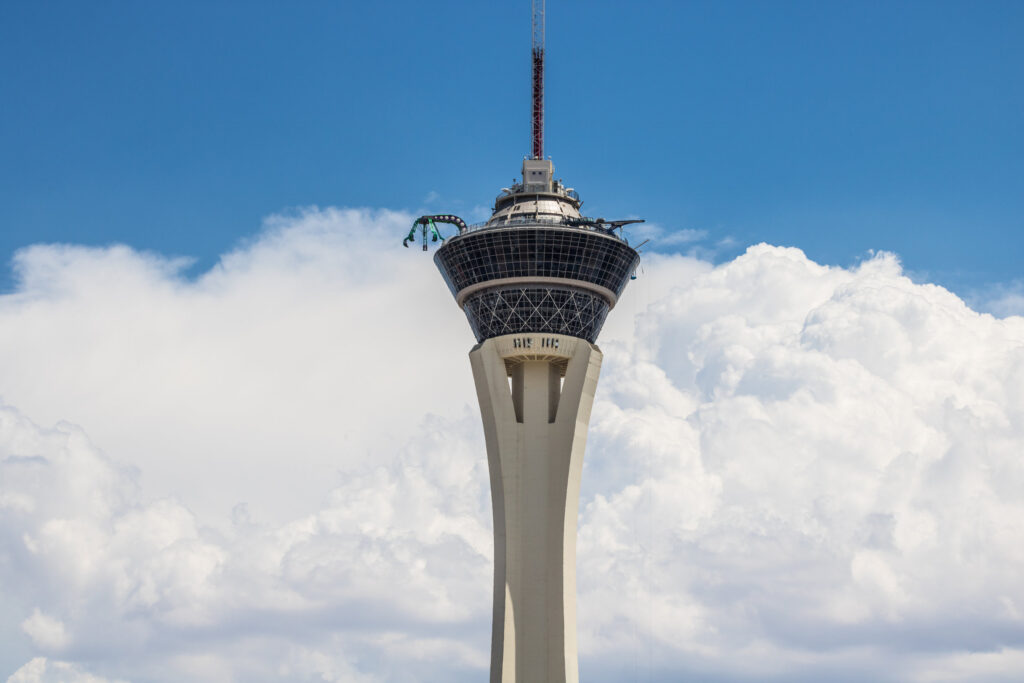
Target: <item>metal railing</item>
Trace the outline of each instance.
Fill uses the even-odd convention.
[[[629,243],[616,231],[607,229],[594,224],[581,223],[579,219],[561,216],[539,216],[535,215],[528,217],[522,216],[512,217],[492,223],[488,221],[467,225],[466,229],[460,231],[460,235],[487,229],[496,229],[509,227],[538,225],[545,226],[557,226],[590,231],[614,238],[627,244]]]
[[[580,197],[574,188],[566,188],[557,180],[552,189],[547,183],[515,183],[508,188],[504,188],[499,196],[499,199],[520,195],[538,194],[562,196],[567,197],[576,201],[580,201]]]

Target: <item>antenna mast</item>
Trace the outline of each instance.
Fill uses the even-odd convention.
[[[543,159],[544,109],[543,105],[544,93],[544,53],[545,31],[545,8],[546,0],[532,0],[532,159]]]

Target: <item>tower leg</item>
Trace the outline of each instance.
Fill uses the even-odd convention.
[[[575,546],[581,470],[589,420],[602,358],[599,348],[582,339],[558,335],[506,335],[484,341],[470,352],[487,445],[494,520],[495,556],[491,683],[578,683],[576,612]]]

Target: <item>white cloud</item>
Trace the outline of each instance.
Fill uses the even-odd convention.
[[[0,409],[2,489],[19,491],[33,503],[4,519],[6,545],[14,548],[3,586],[17,586],[24,601],[44,605],[21,624],[39,649],[99,652],[127,667],[123,674],[165,680],[220,679],[225,669],[232,677],[253,653],[231,655],[229,648],[234,640],[281,638],[262,667],[285,655],[293,672],[341,676],[325,680],[358,680],[344,671],[359,671],[345,654],[346,647],[364,651],[383,648],[377,641],[389,633],[403,634],[396,642],[418,659],[439,648],[470,649],[462,640],[440,637],[433,631],[484,625],[489,599],[490,552],[483,464],[477,457],[478,439],[451,438],[468,430],[469,415],[423,427],[422,442],[411,444],[385,466],[369,467],[330,493],[320,511],[282,525],[259,525],[243,518],[225,533],[200,526],[192,513],[171,498],[147,502],[138,495],[133,476],[99,453],[78,430],[65,424],[54,430],[42,430],[9,408]],[[339,633],[349,637],[320,651],[307,645]],[[195,649],[222,656],[196,657]],[[420,635],[402,631],[412,623]],[[329,653],[331,666],[318,664]],[[48,614],[62,612],[63,622]]]
[[[58,650],[66,646],[69,639],[63,624],[60,620],[44,615],[37,608],[31,615],[21,623],[21,628],[32,640],[35,645],[43,650]]]
[[[853,678],[914,680],[917,663],[935,652],[993,650],[1024,640],[1020,612],[1024,593],[1016,577],[1024,564],[1019,538],[1024,538],[1024,319],[999,320],[973,312],[946,290],[906,280],[894,258],[883,255],[851,271],[814,265],[797,250],[760,245],[654,304],[640,320],[641,334],[633,344],[605,349],[611,362],[594,419],[589,463],[608,463],[625,453],[633,470],[610,472],[628,484],[610,496],[597,495],[584,512],[579,548],[581,564],[601,567],[580,589],[602,594],[600,607],[581,598],[582,640],[594,657],[610,656],[617,621],[632,622],[655,646],[655,660],[714,669],[745,651],[745,665],[773,668],[790,661],[783,678],[821,679],[823,669],[796,663],[802,655],[865,645],[884,650],[861,659]],[[629,590],[608,589],[608,575]],[[984,680],[981,669],[960,679]],[[759,654],[749,650],[765,643],[772,647]]]
[[[119,683],[115,681],[87,673],[80,667],[71,663],[60,661],[52,661],[42,657],[37,657],[28,662],[7,678],[7,683]]]
[[[489,660],[491,550],[486,465],[468,364],[470,332],[427,257],[397,246],[412,217],[400,213],[326,210],[270,219],[266,231],[194,282],[180,276],[182,263],[130,250],[38,245],[17,255],[21,287],[0,304],[0,544],[1,628],[22,638],[0,652],[13,680],[95,680],[88,675],[147,680],[478,681]],[[581,673],[589,680],[920,680],[1010,680],[1024,675],[1024,545],[1024,319],[978,315],[945,289],[909,282],[894,257],[883,254],[851,270],[816,265],[797,250],[759,245],[717,267],[690,257],[652,255],[613,313],[601,343],[606,359],[588,444],[579,540]]]
[[[327,483],[340,483],[344,472],[384,453],[392,453],[414,433],[423,414],[472,400],[472,382],[464,371],[465,323],[429,259],[419,251],[397,248],[412,218],[398,213],[327,210],[270,219],[262,237],[223,257],[219,265],[192,283],[179,276],[182,263],[118,247],[103,249],[68,246],[33,246],[14,258],[22,284],[16,293],[0,298],[0,397],[45,425],[71,418],[118,460],[139,470],[144,490],[156,497],[174,495],[205,518],[226,517],[235,505],[245,501],[256,519],[280,522],[315,509]]]

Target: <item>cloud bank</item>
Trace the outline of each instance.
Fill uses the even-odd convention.
[[[118,247],[32,246],[15,257],[19,286],[0,301],[0,670],[10,681],[225,680],[371,681],[480,680],[488,663],[491,559],[490,510],[484,450],[468,364],[471,334],[427,257],[395,247],[412,216],[394,212],[311,210],[270,219],[264,231],[196,280],[183,277],[184,261]],[[589,681],[698,679],[708,681],[1011,681],[1024,674],[1024,320],[979,314],[943,288],[909,281],[892,255],[881,255],[850,269],[817,265],[796,249],[758,245],[718,267],[693,257],[653,255],[614,312],[600,343],[606,356],[585,463],[578,555],[581,675]]]

